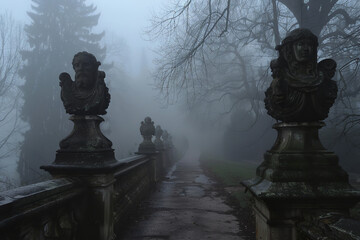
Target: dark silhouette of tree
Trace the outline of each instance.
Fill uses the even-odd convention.
[[[60,90],[58,77],[61,72],[72,72],[72,58],[78,51],[87,51],[93,53],[101,62],[105,57],[106,49],[101,47],[99,43],[105,33],[92,33],[93,28],[97,25],[100,14],[96,12],[96,7],[92,5],[87,5],[85,0],[32,0],[32,11],[28,13],[32,23],[25,26],[30,49],[22,52],[23,59],[26,63],[21,72],[21,76],[26,80],[22,89],[24,97],[24,103],[21,115],[22,119],[29,124],[30,128],[25,134],[18,165],[18,169],[21,179],[21,183],[25,184],[43,179],[45,177],[38,167],[50,163],[54,160],[55,152],[58,148],[58,142],[70,132],[71,127],[60,100]]]

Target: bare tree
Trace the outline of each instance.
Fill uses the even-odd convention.
[[[279,44],[289,31],[299,27],[307,28],[314,32],[319,38],[319,58],[330,57],[337,61],[339,67],[343,66],[352,59],[358,58],[360,53],[359,22],[360,2],[353,0],[198,0],[174,0],[167,7],[165,11],[154,17],[152,26],[149,32],[151,37],[161,37],[163,41],[159,48],[158,68],[155,74],[156,85],[167,101],[171,102],[180,98],[185,98],[188,103],[198,106],[202,103],[208,103],[220,105],[221,113],[251,112],[246,116],[251,117],[254,121],[243,121],[253,124],[260,118],[266,118],[263,102],[264,92],[270,83],[269,64],[270,60],[276,57],[275,46]],[[337,104],[331,112],[331,116],[334,121],[343,123],[344,114],[348,114],[348,120],[357,114],[356,108],[359,104],[360,82],[354,73],[354,65],[346,68],[347,74],[343,71],[343,81],[338,81],[340,92]],[[261,120],[262,124],[267,121]],[[232,126],[230,130],[236,129]]]
[[[19,146],[11,139],[19,129],[19,116],[18,118],[19,102],[21,99],[20,92],[18,88],[19,84],[19,79],[18,72],[21,65],[21,58],[20,51],[24,48],[25,44],[22,26],[15,21],[10,14],[6,13],[0,15],[0,133],[1,131],[0,140],[0,159],[7,157],[15,151]]]
[[[176,0],[159,16],[154,16],[152,27],[150,31],[151,36],[157,36],[166,37],[159,51],[158,68],[156,75],[157,85],[166,99],[171,101],[184,94],[190,101],[211,96],[216,92],[222,92],[220,96],[231,95],[229,89],[236,90],[239,98],[247,99],[243,94],[240,98],[239,92],[254,93],[262,82],[251,83],[263,78],[264,72],[256,69],[261,67],[266,70],[269,60],[276,54],[274,48],[287,33],[297,27],[305,27],[310,29],[319,36],[320,48],[320,58],[334,48],[333,56],[342,64],[347,57],[357,55],[359,39],[351,36],[358,33],[358,22],[360,18],[355,9],[360,10],[360,5],[357,1],[333,0],[269,0],[265,1],[201,0],[196,1],[188,0]],[[212,73],[210,69],[217,73],[235,73],[234,68],[238,69],[237,77],[217,76]],[[223,62],[227,62],[228,69],[224,67]],[[232,85],[236,81],[237,86]]]

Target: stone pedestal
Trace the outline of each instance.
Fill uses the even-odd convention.
[[[270,150],[265,153],[263,162],[257,169],[255,178],[241,183],[251,192],[255,199],[254,209],[256,214],[257,239],[267,240],[290,239],[297,239],[296,224],[308,216],[325,212],[338,212],[343,214],[347,214],[349,209],[360,200],[360,192],[354,189],[349,183],[347,173],[338,165],[338,157],[332,152],[326,150],[322,145],[318,136],[318,130],[326,124],[319,122],[302,123],[278,123],[273,126],[278,132],[278,136],[274,145]]]
[[[114,192],[115,172],[121,167],[121,163],[117,162],[118,163],[106,163],[99,166],[89,165],[79,166],[68,164],[54,164],[46,166],[42,166],[41,168],[47,171],[55,178],[66,178],[71,179],[78,184],[86,187],[87,191],[83,204],[76,209],[76,216],[78,223],[78,239],[83,240],[89,239],[108,240],[114,239],[114,217],[113,219],[114,205],[113,201],[114,197]]]
[[[112,142],[103,135],[100,129],[100,123],[104,121],[102,117],[94,115],[73,115],[69,118],[74,124],[73,129],[69,136],[68,136],[60,142],[60,148],[57,152],[54,164],[64,165],[69,164],[73,165],[94,164],[98,165],[101,164],[115,162],[114,150],[112,148]]]
[[[55,161],[50,165],[40,167],[48,172],[55,178],[67,178],[72,179],[78,184],[86,187],[88,190],[86,197],[83,201],[83,205],[78,209],[79,227],[79,239],[87,239],[110,240],[114,238],[113,219],[113,205],[114,191],[113,186],[115,181],[114,174],[121,167],[121,163],[116,161],[111,141],[102,134],[99,125],[104,119],[95,115],[74,115],[69,118],[74,122],[74,127],[70,135],[60,142],[60,148],[57,152]]]

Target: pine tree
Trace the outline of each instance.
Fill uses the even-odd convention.
[[[55,159],[55,152],[58,148],[58,142],[70,132],[72,126],[67,119],[60,97],[60,90],[58,77],[61,72],[73,73],[72,66],[72,58],[78,51],[87,51],[93,53],[101,62],[105,57],[106,49],[100,46],[100,41],[104,35],[104,32],[97,34],[91,31],[97,25],[100,14],[96,13],[96,7],[92,5],[87,5],[84,0],[32,0],[32,11],[28,13],[32,21],[25,28],[30,49],[21,53],[25,64],[20,73],[25,80],[25,84],[22,88],[24,101],[21,117],[29,125],[29,129],[24,135],[24,139],[18,164],[18,170],[22,185],[44,179],[45,175],[38,167],[50,163]]]

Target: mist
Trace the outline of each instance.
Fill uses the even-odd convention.
[[[357,92],[352,92],[350,86],[357,90],[357,63],[348,64],[349,60],[355,58],[358,52],[353,48],[358,42],[344,51],[337,47],[340,43],[339,39],[325,38],[331,29],[306,21],[298,22],[297,10],[280,3],[278,10],[280,14],[278,29],[269,29],[263,26],[267,21],[273,21],[269,16],[262,15],[262,11],[270,13],[271,5],[269,1],[245,1],[244,5],[234,2],[230,10],[224,2],[211,9],[201,1],[197,4],[176,4],[176,1],[160,0],[142,1],[138,0],[114,1],[86,0],[83,4],[95,7],[91,15],[100,15],[89,29],[92,34],[98,34],[97,40],[88,40],[98,45],[94,54],[101,62],[100,70],[106,73],[105,81],[111,95],[111,101],[102,125],[103,132],[112,142],[118,159],[134,154],[142,140],[139,129],[141,121],[148,115],[158,125],[172,134],[175,141],[188,138],[191,147],[205,153],[233,161],[261,162],[263,153],[271,147],[277,134],[271,127],[276,121],[267,115],[263,100],[265,91],[271,81],[270,61],[278,56],[275,48],[293,27],[306,27],[314,30],[325,39],[319,50],[319,59],[330,57],[336,58],[339,66],[345,66],[336,75],[342,98],[338,100],[327,121],[329,128],[320,133],[324,136],[324,144],[344,156],[343,166],[354,171],[360,171],[358,167],[354,167],[359,145],[357,121],[346,124],[341,118],[353,111],[357,112]],[[57,76],[62,72],[67,72],[74,78],[74,72],[71,66],[72,57],[79,51],[84,51],[84,46],[66,48],[66,61],[61,65],[47,65],[39,72],[27,65],[31,61],[22,52],[30,51],[37,43],[31,43],[28,36],[33,22],[31,15],[34,11],[31,0],[3,1],[0,14],[12,19],[21,32],[21,36],[11,36],[20,40],[21,51],[12,53],[17,59],[18,66],[12,73],[13,85],[6,94],[0,97],[4,107],[16,103],[13,108],[2,108],[0,113],[7,118],[1,122],[1,133],[6,139],[1,150],[0,158],[2,180],[14,186],[42,180],[47,177],[37,168],[42,164],[53,162],[59,142],[71,132],[72,125],[60,102],[60,89]],[[36,93],[36,79],[46,75],[52,82],[44,92],[48,100]],[[338,18],[331,19],[336,26],[349,26],[349,36],[356,38],[356,24],[348,25],[346,19]],[[339,1],[335,8],[345,7],[355,19],[351,6],[358,7],[355,1]],[[217,19],[208,17],[209,11],[228,13]],[[28,172],[32,179],[20,180],[20,171]],[[49,145],[40,146],[40,137],[46,135],[43,140]],[[43,159],[34,166],[31,159]],[[52,105],[38,105],[47,101],[53,101]],[[33,134],[37,127],[44,133]],[[261,21],[257,22],[251,21],[261,15]],[[208,19],[208,26],[198,25]],[[48,125],[36,126],[41,123],[52,122]],[[56,113],[50,118],[49,109]],[[350,82],[343,82],[345,74]],[[26,77],[34,79],[30,84]],[[254,29],[253,33],[248,35],[250,29]],[[30,67],[27,73],[24,66]],[[349,127],[353,128],[350,132],[346,132]],[[62,16],[68,18],[66,11]]]
[[[120,159],[134,154],[142,140],[139,129],[141,121],[147,116],[151,117],[155,125],[159,125],[173,135],[174,140],[185,138],[193,138],[192,144],[197,147],[203,146],[203,139],[210,138],[215,142],[214,131],[208,134],[200,132],[189,119],[189,110],[184,101],[169,103],[160,96],[159,91],[154,82],[153,75],[155,68],[154,59],[161,40],[150,40],[146,32],[150,27],[149,21],[153,14],[164,6],[166,1],[162,0],[155,1],[85,1],[87,5],[95,4],[96,9],[95,14],[100,14],[98,24],[91,30],[95,33],[106,32],[100,44],[106,47],[106,56],[99,69],[101,70],[105,67],[106,76],[105,81],[108,86],[111,97],[110,105],[105,116],[105,121],[101,126],[105,134],[113,143],[117,158]],[[20,117],[24,101],[23,97],[15,98],[14,94],[3,97],[2,101],[13,101],[17,99],[17,106],[1,125],[1,134],[6,137],[14,127],[13,123],[17,119],[16,132],[12,134],[3,150],[4,154],[1,160],[1,176],[5,186],[1,189],[11,188],[21,185],[42,180],[48,178],[38,169],[39,163],[32,164],[31,159],[28,164],[34,177],[22,183],[18,171],[19,158],[21,154],[25,133],[32,130],[28,122]],[[59,141],[65,137],[71,132],[72,124],[67,115],[61,109],[63,130],[52,141],[57,144],[53,144],[47,149],[47,154],[40,152],[41,147],[35,147],[39,139],[33,138],[28,148],[37,150],[32,152],[27,158],[35,158],[40,156],[49,159],[40,164],[49,164],[53,162]],[[0,14],[5,14],[21,27],[31,24],[31,19],[27,13],[32,11],[30,0],[24,1],[9,1],[3,2]],[[14,92],[24,87],[24,77],[15,76]],[[60,98],[60,88],[57,83],[57,77],[48,81],[54,81],[55,91],[54,98]],[[69,67],[53,73],[55,77],[64,70],[74,77],[73,69]],[[29,48],[26,42],[26,34],[22,33],[25,49]],[[46,118],[40,110],[31,114],[38,114],[40,118]],[[71,65],[72,57],[67,59],[69,66]],[[23,58],[20,63],[24,64]]]

